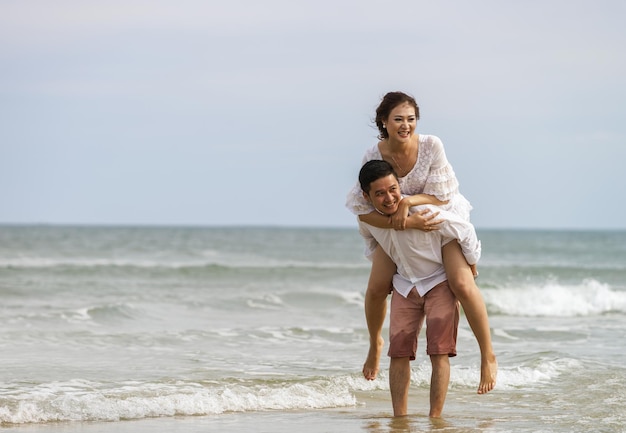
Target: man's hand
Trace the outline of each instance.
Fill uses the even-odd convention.
[[[392,227],[396,230],[403,230],[408,227],[406,227],[407,219],[409,216],[409,211],[410,205],[407,200],[403,199],[399,202],[397,211],[392,215],[390,216],[390,220]]]

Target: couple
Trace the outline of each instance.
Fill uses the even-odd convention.
[[[367,151],[363,161],[385,160],[397,175],[383,176],[390,182],[395,179],[394,192],[408,194],[392,198],[391,192],[382,192],[389,196],[375,207],[376,197],[366,182],[362,185],[358,183],[348,197],[347,207],[359,217],[361,230],[370,240],[370,257],[373,263],[365,301],[366,318],[370,335],[370,349],[362,372],[368,380],[373,380],[377,375],[380,356],[384,342],[381,335],[386,309],[386,298],[393,284],[396,290],[392,299],[390,354],[393,362],[389,372],[393,398],[395,392],[394,415],[403,415],[407,412],[402,396],[408,392],[408,375],[406,382],[402,375],[415,351],[399,357],[394,355],[394,333],[398,326],[396,310],[401,311],[403,301],[425,301],[414,292],[451,292],[460,302],[481,349],[481,376],[478,393],[483,394],[494,389],[497,370],[497,363],[491,345],[491,338],[485,305],[474,280],[475,266],[480,250],[473,227],[469,222],[470,203],[458,192],[458,183],[451,167],[446,158],[441,141],[436,137],[414,133],[420,110],[413,98],[401,92],[389,92],[376,110],[376,124],[380,132],[380,142]],[[445,361],[432,360],[442,364],[436,370],[443,373],[445,387],[434,382],[431,391],[431,416],[440,416],[443,401],[440,390],[446,390],[449,373],[448,355],[454,355],[453,348],[442,357]],[[413,252],[422,252],[409,261],[398,254],[398,245],[407,244],[427,234],[426,242],[440,242],[438,247],[431,245],[430,250],[414,247]],[[418,273],[424,259],[423,254],[430,255],[426,261],[435,262],[443,272],[439,277]],[[441,215],[444,219],[435,219],[438,214],[423,210],[410,213],[409,208],[423,204],[435,205],[447,213]],[[450,318],[456,340],[455,313]],[[396,387],[396,379],[407,388]],[[475,243],[472,248],[469,241],[472,235]],[[398,295],[400,286],[406,296]],[[442,288],[444,279],[450,288]],[[449,232],[436,234],[439,229]],[[396,358],[407,358],[399,363]],[[463,226],[463,233],[457,230]],[[409,337],[416,340],[416,334]]]

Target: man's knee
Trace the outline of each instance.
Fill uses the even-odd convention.
[[[433,368],[443,367],[449,364],[449,355],[447,354],[437,354],[435,355],[430,355],[430,357],[431,363]]]
[[[411,358],[407,356],[400,356],[396,357],[390,357],[390,372],[400,372],[410,368],[410,364]]]

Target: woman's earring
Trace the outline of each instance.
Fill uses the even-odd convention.
[[[386,125],[384,124],[382,125],[383,129],[386,129]]]

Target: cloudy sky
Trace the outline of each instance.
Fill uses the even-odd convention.
[[[0,223],[103,224],[354,226],[354,219],[344,207],[346,193],[354,183],[364,150],[377,141],[371,119],[383,93],[400,89],[415,96],[422,110],[417,132],[439,135],[461,183],[461,190],[474,206],[472,220],[478,228],[626,228],[626,3],[621,0],[438,1],[246,0],[157,0],[57,1],[0,0]]]

